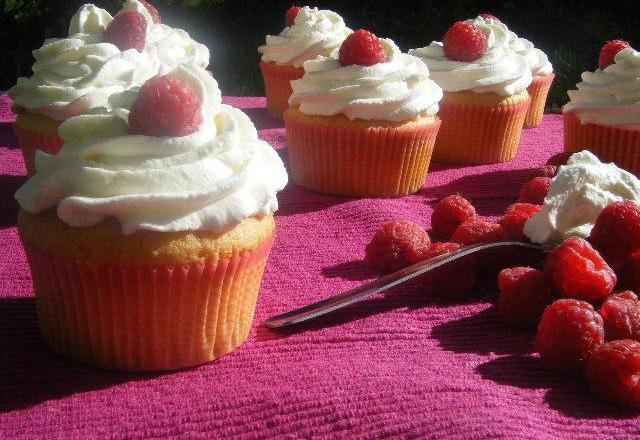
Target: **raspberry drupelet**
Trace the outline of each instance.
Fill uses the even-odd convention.
[[[603,209],[597,218],[590,235],[589,240],[594,247],[614,269],[619,269],[627,258],[637,250],[640,250],[640,205],[630,200],[625,200],[609,204]]]
[[[502,227],[504,231],[504,238],[507,240],[527,242],[530,240],[525,236],[523,230],[526,221],[541,210],[541,206],[527,203],[515,203],[507,208],[504,215],[498,222]]]
[[[136,11],[122,12],[115,16],[107,28],[105,34],[105,39],[123,51],[130,49],[135,49],[140,52],[144,50],[146,43],[146,38],[147,22],[143,15]]]
[[[620,293],[609,296],[600,308],[600,313],[604,321],[605,334],[606,340],[629,339],[640,341],[640,303],[636,295],[630,291]]]
[[[487,37],[480,28],[472,24],[459,21],[455,23],[448,29],[443,38],[443,48],[445,56],[451,60],[467,62],[472,62],[482,57],[487,49]]]
[[[496,223],[491,223],[479,218],[474,218],[463,223],[455,230],[451,238],[451,241],[464,245],[469,245],[489,243],[500,241],[504,238],[504,231],[501,225]]]
[[[392,272],[421,261],[425,258],[425,254],[431,243],[429,235],[422,226],[407,220],[398,220],[381,223],[372,240],[365,248],[365,260],[372,269],[380,271]]]
[[[520,191],[520,196],[518,201],[522,203],[528,203],[536,205],[542,205],[549,191],[551,183],[551,178],[547,177],[536,177],[523,185]]]
[[[339,50],[339,63],[344,67],[352,65],[369,66],[385,62],[386,58],[386,53],[382,44],[378,38],[372,33],[366,30],[361,29],[354,32],[347,37],[342,44]]]
[[[539,321],[546,307],[559,297],[550,287],[543,272],[529,267],[515,267],[501,270],[498,276],[498,285],[500,292],[498,304],[498,311],[503,322],[509,326],[526,329],[535,328]]]
[[[465,198],[457,194],[446,197],[439,201],[434,208],[431,218],[431,224],[434,236],[444,239],[449,239],[457,227],[466,221],[476,218],[476,211],[473,205]]]
[[[640,407],[640,383],[638,379],[640,375],[640,343],[633,340],[623,339],[606,343],[593,353],[588,361],[585,369],[586,377],[592,391],[604,400],[621,406]]]

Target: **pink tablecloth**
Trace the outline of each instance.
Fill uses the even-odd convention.
[[[313,194],[292,183],[280,194],[280,209],[277,215],[278,236],[265,276],[252,333],[240,350],[217,361],[188,371],[145,375],[98,371],[61,358],[50,351],[39,338],[30,276],[15,228],[17,207],[12,195],[24,181],[25,169],[11,132],[12,115],[7,110],[8,100],[4,97],[0,107],[0,393],[0,438],[135,438],[158,437],[213,438],[460,438],[507,438],[556,439],[579,438],[638,438],[640,432],[638,412],[614,408],[593,398],[580,379],[547,373],[530,353],[532,334],[508,331],[500,324],[493,306],[481,297],[462,304],[443,304],[424,299],[416,289],[406,288],[375,298],[294,332],[277,334],[259,325],[266,318],[356,285],[372,276],[361,262],[364,247],[380,221],[406,217],[427,226],[434,201],[456,191],[473,200],[482,215],[495,216],[516,199],[518,189],[532,174],[532,170],[561,149],[561,119],[547,115],[541,128],[525,131],[518,158],[504,165],[458,168],[434,165],[421,193],[394,200],[356,200]],[[263,98],[227,98],[226,102],[245,109],[256,124],[262,138],[272,143],[286,162],[285,129],[266,114]]]

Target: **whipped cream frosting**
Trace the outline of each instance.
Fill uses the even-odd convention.
[[[192,86],[200,98],[203,121],[197,132],[181,137],[154,137],[129,134],[127,121],[130,107],[137,97],[137,89],[122,92],[111,97],[113,111],[78,116],[63,122],[59,131],[65,143],[58,155],[51,155],[38,151],[36,157],[36,174],[17,191],[16,198],[22,208],[31,213],[39,213],[56,206],[59,218],[74,228],[95,225],[106,218],[115,218],[120,222],[124,235],[140,230],[159,231],[224,230],[251,216],[272,214],[278,207],[276,193],[287,184],[287,175],[280,157],[269,144],[258,139],[256,129],[247,116],[239,110],[222,104],[217,83],[207,71],[196,66],[178,66],[171,74]]]
[[[582,81],[577,84],[577,90],[567,91],[571,101],[563,107],[563,113],[572,112],[579,118],[582,124],[595,123],[599,124],[621,126],[626,129],[640,130],[640,53],[629,47],[618,52],[614,58],[614,63],[602,70],[598,69],[594,72],[583,72]]]
[[[123,10],[142,10],[149,23],[147,30],[147,44],[143,52],[132,49],[121,51],[114,45],[104,41],[104,32],[113,18],[108,12],[91,4],[83,5],[70,21],[68,37],[47,39],[42,47],[33,51],[35,62],[32,68],[33,76],[18,78],[17,84],[8,91],[15,103],[31,112],[42,114],[54,120],[61,121],[97,108],[106,106],[110,95],[141,85],[149,78],[159,73],[164,73],[181,63],[193,63],[205,67],[209,62],[209,53],[206,47],[190,39],[186,32],[153,22],[144,5],[137,1],[131,0],[124,3]]]
[[[640,181],[632,174],[617,167],[614,163],[603,164],[591,153],[587,150],[572,155],[564,166],[560,167],[556,176],[552,179],[550,189],[541,210],[527,221],[524,226],[524,233],[533,243],[548,244],[556,244],[570,236],[588,237],[600,212],[610,203],[625,200],[640,202]]]
[[[386,53],[385,62],[367,66],[353,65],[342,67],[337,57],[321,57],[304,63],[305,74],[301,79],[291,81],[293,92],[289,100],[290,106],[299,106],[299,110],[304,114],[328,116],[342,114],[351,119],[402,121],[420,115],[435,115],[438,110],[438,103],[442,97],[442,89],[429,78],[429,70],[425,64],[417,58],[400,52],[399,48],[390,39],[380,39]]]
[[[338,48],[344,40],[352,31],[346,27],[342,18],[334,12],[305,6],[298,13],[292,26],[286,28],[277,36],[267,35],[265,45],[259,47],[258,51],[262,54],[262,61],[275,63],[281,65],[291,65],[297,68],[301,67],[305,61],[313,59],[319,56],[328,56],[334,49]]]
[[[474,62],[466,62],[450,60],[445,56],[442,42],[432,42],[429,46],[409,50],[409,54],[416,56],[426,63],[431,73],[432,79],[446,92],[455,92],[467,90],[477,93],[494,93],[504,96],[516,95],[526,89],[532,81],[532,73],[526,58],[515,52],[511,46],[512,36],[506,27],[495,26],[480,18],[479,22],[473,21],[487,37],[487,49],[483,56]]]

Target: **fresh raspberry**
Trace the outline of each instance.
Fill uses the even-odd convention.
[[[557,299],[557,295],[548,284],[544,272],[530,267],[516,267],[508,269],[503,269],[498,275],[498,285],[500,292],[498,310],[503,322],[508,325],[524,329],[535,328],[546,307]]]
[[[488,243],[500,241],[504,238],[504,232],[502,226],[496,223],[491,223],[479,218],[473,218],[475,219],[468,220],[461,224],[452,234],[451,241],[464,245],[468,245]]]
[[[365,248],[365,260],[373,270],[392,272],[421,261],[425,258],[424,254],[430,246],[430,239],[428,234],[422,226],[407,220],[388,221],[380,225],[371,242]]]
[[[524,225],[528,219],[540,211],[542,207],[539,205],[535,205],[527,203],[516,203],[509,206],[506,210],[504,216],[497,222],[504,228],[504,238],[507,240],[528,242],[530,240],[524,235],[523,231]]]
[[[476,210],[470,202],[458,194],[448,196],[439,201],[434,208],[431,218],[431,224],[434,235],[444,239],[449,239],[457,227],[461,224],[476,217]]]
[[[619,286],[623,288],[629,289],[640,292],[640,250],[638,250],[625,259],[616,273],[619,275]]]
[[[626,339],[631,339],[640,341],[640,304],[636,295],[632,291],[627,291],[622,293],[609,296],[601,307],[600,312],[604,321],[605,335],[607,340]]]
[[[596,312],[591,304],[583,301],[572,299],[561,299],[555,301],[544,310],[539,324],[535,341],[535,350],[539,352],[546,367],[555,371],[566,372],[579,372],[586,361],[594,351],[604,343],[604,331],[602,317]]]
[[[147,22],[143,15],[136,11],[128,11],[117,14],[108,26],[105,35],[106,41],[110,42],[123,51],[134,48],[140,52],[144,50],[146,43],[146,36]]]
[[[441,267],[432,270],[420,278],[421,284],[425,288],[425,293],[447,299],[451,300],[464,298],[472,291],[476,283],[477,276],[474,256],[472,255],[447,264]],[[424,254],[424,259],[428,259],[453,252],[460,248],[460,244],[449,242],[437,242],[432,244]]]
[[[519,202],[540,205],[544,204],[544,199],[548,194],[551,183],[551,178],[547,177],[535,177],[524,185],[521,187],[520,193]]]
[[[556,175],[557,171],[557,166],[553,165],[546,165],[541,167],[536,170],[536,177],[545,177],[552,178]]]
[[[386,58],[386,53],[382,44],[378,38],[372,33],[366,30],[361,29],[354,32],[347,37],[342,44],[339,50],[339,60],[342,67],[353,65],[369,66],[385,62]]]
[[[139,0],[145,7],[151,16],[154,23],[161,23],[161,18],[159,13],[155,7],[149,2],[145,0]]]
[[[602,48],[599,55],[599,68],[602,70],[614,63],[614,59],[617,53],[631,45],[627,42],[622,40],[613,40],[606,43]]]
[[[547,164],[550,165],[554,165],[558,166],[565,165],[567,162],[570,156],[574,154],[574,152],[561,152],[552,156],[547,160]]]
[[[586,240],[578,237],[570,237],[552,251],[546,259],[544,270],[553,288],[563,297],[580,299],[588,301],[597,301],[609,296],[617,282],[617,276],[600,255]]]
[[[451,60],[467,62],[471,62],[481,58],[487,49],[487,38],[480,28],[472,24],[459,21],[449,28],[443,38],[443,47],[445,56]]]
[[[196,132],[202,120],[199,97],[191,86],[169,75],[152,77],[140,88],[138,96],[131,109],[129,116],[130,133],[151,136],[185,136]]]
[[[611,266],[616,269],[620,268],[624,260],[634,252],[640,249],[640,206],[632,201],[627,200],[612,203],[605,207],[598,216],[590,235],[589,240]]]
[[[302,8],[302,7],[293,5],[295,6],[292,6],[286,11],[285,16],[285,21],[286,27],[290,27],[295,24],[295,19]]]
[[[640,407],[640,384],[638,380],[640,376],[640,343],[633,340],[624,339],[609,342],[603,345],[593,353],[587,362],[585,370],[587,380],[593,392],[604,400],[619,405],[633,407]]]
[[[501,21],[495,16],[489,13],[482,13],[478,15],[485,20],[489,20],[489,19],[499,22]]]

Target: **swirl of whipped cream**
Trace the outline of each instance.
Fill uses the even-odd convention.
[[[450,60],[445,56],[442,42],[433,42],[426,47],[409,50],[409,54],[416,56],[423,60],[430,70],[432,79],[446,92],[455,92],[469,90],[478,93],[494,93],[504,96],[516,95],[526,89],[532,81],[532,75],[526,59],[513,51],[510,44],[511,36],[506,28],[478,22],[476,24],[487,37],[487,49],[481,58],[472,62],[465,62]]]
[[[256,129],[246,115],[238,110],[222,104],[217,83],[204,69],[192,66],[178,66],[171,74],[192,86],[200,98],[203,121],[197,132],[181,137],[155,137],[128,134],[128,109],[124,107],[113,113],[89,114],[71,118],[60,126],[60,134],[66,143],[57,156],[37,152],[36,174],[17,191],[16,198],[22,208],[31,213],[39,213],[56,206],[59,219],[74,227],[84,227],[96,224],[108,217],[119,220],[124,235],[140,230],[161,231],[224,230],[251,216],[272,214],[277,208],[276,193],[287,184],[287,176],[282,161],[270,145],[258,139]],[[138,91],[134,89],[113,96],[113,107],[132,103]]]
[[[292,65],[297,68],[301,67],[305,61],[314,59],[319,56],[327,56],[335,49],[339,47],[344,40],[352,31],[346,27],[342,18],[337,14],[328,10],[321,10],[305,6],[298,13],[292,26],[286,28],[277,36],[266,35],[266,45],[259,47],[258,51],[262,54],[262,61],[268,62],[272,61],[280,65]]]
[[[336,58],[321,57],[304,63],[305,74],[301,79],[291,81],[293,92],[289,100],[290,106],[299,106],[299,110],[304,114],[328,116],[342,114],[351,119],[402,121],[420,115],[435,115],[438,110],[438,103],[442,97],[442,89],[433,81],[429,79],[429,71],[426,65],[416,57],[401,53],[397,46],[390,39],[380,39],[386,53],[386,61],[370,66],[353,65],[342,67]]]
[[[92,4],[84,4],[71,19],[68,32],[69,35],[80,34],[100,34],[105,31],[108,26],[113,19],[110,13],[103,9],[99,8]]]
[[[567,91],[571,101],[563,107],[563,113],[572,112],[579,118],[582,124],[595,123],[606,125],[619,125],[626,129],[640,130],[640,52],[628,47],[617,53],[614,59],[614,63],[602,70],[598,69],[594,72],[585,72],[581,75],[583,81],[577,84],[577,90]]]

